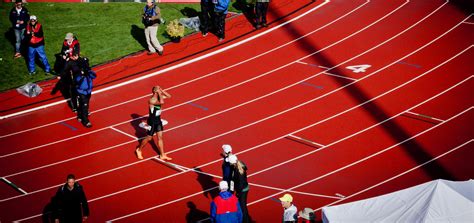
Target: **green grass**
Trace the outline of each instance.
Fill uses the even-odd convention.
[[[144,3],[30,3],[25,6],[31,14],[38,16],[38,21],[42,24],[45,37],[45,49],[50,65],[53,66],[55,59],[54,54],[59,53],[66,33],[73,32],[77,37],[81,45],[81,55],[89,58],[92,65],[103,63],[145,49],[146,45],[141,18]],[[53,76],[46,76],[43,70],[37,66],[37,74],[31,77],[29,76],[25,59],[13,59],[14,45],[10,39],[14,37],[14,33],[8,34],[11,25],[8,19],[8,14],[14,4],[1,1],[0,6],[0,28],[3,32],[0,38],[0,91],[15,88],[29,82],[34,82],[51,78]],[[163,17],[168,21],[187,16],[200,11],[200,4],[159,4]],[[157,37],[162,44],[170,40],[165,33],[165,26],[160,24]],[[186,29],[186,35],[194,31]]]

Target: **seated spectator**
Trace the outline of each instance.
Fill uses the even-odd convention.
[[[220,193],[211,203],[211,223],[242,223],[242,212],[238,201],[236,197],[232,193],[228,191],[229,187],[227,181],[221,181],[219,184]]]

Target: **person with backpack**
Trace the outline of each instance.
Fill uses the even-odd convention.
[[[79,72],[74,77],[75,86],[77,95],[78,103],[78,108],[77,117],[78,121],[82,123],[85,127],[89,128],[93,126],[88,118],[89,114],[89,105],[93,84],[92,80],[96,78],[96,73],[90,69],[88,58],[81,58],[79,57],[77,61],[77,66],[79,66]],[[74,55],[77,57],[79,55]]]

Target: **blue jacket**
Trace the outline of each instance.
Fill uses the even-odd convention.
[[[227,14],[229,5],[230,4],[230,0],[217,0],[217,4],[215,6],[215,12],[224,13],[222,14]]]
[[[83,95],[87,95],[91,94],[91,93],[93,86],[92,80],[96,78],[96,74],[94,71],[90,70],[88,71],[83,71],[88,73],[87,74],[81,75],[77,75],[75,78],[76,87],[77,93]]]
[[[223,192],[220,192],[218,196],[211,202],[211,223],[242,223],[242,212],[237,198],[231,193],[227,191]]]

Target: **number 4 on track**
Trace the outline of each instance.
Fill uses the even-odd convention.
[[[359,65],[347,66],[346,69],[352,70],[354,73],[358,73],[365,72],[369,67],[370,69],[371,65],[365,64],[361,65]]]

